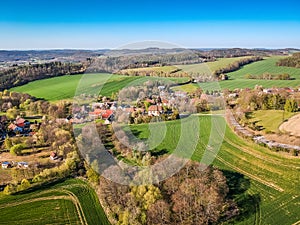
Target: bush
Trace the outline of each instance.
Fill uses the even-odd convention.
[[[291,151],[291,155],[294,156],[298,156],[298,151],[296,149],[292,149]]]
[[[27,147],[26,146],[25,144],[19,144],[12,146],[10,149],[10,153],[13,155],[21,155],[23,149]]]

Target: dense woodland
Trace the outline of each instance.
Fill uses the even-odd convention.
[[[276,49],[272,50],[264,49],[251,49],[235,48],[232,48],[228,49],[213,49],[205,52],[204,54],[207,56],[219,58],[235,57],[248,56],[252,56],[254,55],[264,57],[264,56],[277,55],[284,55],[292,49]]]
[[[161,55],[163,54],[156,55],[152,54],[136,55],[116,56],[112,56],[95,58],[90,61],[92,62],[89,67],[87,72],[110,72],[117,73],[119,70],[131,68],[136,68],[143,64],[149,66],[153,66],[153,62],[158,65],[168,65],[185,64],[189,64],[205,62],[214,60],[214,58],[207,57],[200,54],[196,52],[184,52],[182,53],[167,54]]]
[[[109,208],[109,218],[117,224],[147,224],[151,225],[174,224],[215,224],[222,221],[227,220],[239,214],[239,211],[233,201],[229,199],[227,195],[229,190],[227,185],[225,176],[216,168],[209,167],[202,172],[198,163],[190,162],[174,176],[162,182],[158,185],[148,184],[136,186],[126,186],[114,183],[104,178],[100,178],[100,197],[105,202],[105,206]]]
[[[300,68],[300,53],[298,52],[299,53],[295,53],[291,56],[286,58],[280,59],[277,63],[278,66],[282,66],[293,67]]]
[[[0,71],[0,91],[11,88],[15,86],[19,86],[35,80],[36,80],[69,74],[79,74],[85,72],[85,66],[80,63],[76,64],[72,63],[52,62],[51,63],[37,64],[30,65],[16,66]]]

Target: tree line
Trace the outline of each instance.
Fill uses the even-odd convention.
[[[292,56],[280,59],[276,64],[278,66],[284,66],[291,67],[300,68],[300,52],[296,52],[298,53],[294,53]]]
[[[253,57],[241,59],[228,65],[228,66],[215,70],[213,73],[216,77],[220,77],[221,74],[227,73],[235,71],[239,69],[243,66],[257,61],[263,60],[263,58],[258,56],[253,56]]]
[[[50,63],[37,64],[17,66],[2,70],[0,70],[0,91],[11,88],[17,86],[23,85],[29,82],[36,80],[53,77],[57,76],[75,74],[79,74],[84,72],[86,68],[86,64],[80,63],[58,62],[48,62]]]
[[[298,107],[296,94],[293,95],[293,96],[288,93],[284,90],[279,91],[274,93],[264,93],[263,94],[261,90],[244,90],[240,92],[239,93],[239,98],[237,99],[238,107],[239,107],[244,110],[249,110],[253,111],[258,110],[284,110],[284,109],[289,112],[294,112],[298,111]],[[292,107],[288,107],[287,105],[292,105]]]
[[[267,72],[260,75],[256,75],[250,74],[245,75],[245,78],[248,79],[253,79],[270,80],[291,80],[295,78],[289,77],[291,76],[287,73],[279,74],[272,74]]]

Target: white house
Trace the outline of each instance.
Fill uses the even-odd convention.
[[[162,106],[156,105],[151,105],[148,109],[148,115],[151,116],[159,116],[163,111]]]

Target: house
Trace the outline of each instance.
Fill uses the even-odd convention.
[[[104,123],[104,124],[108,125],[111,124],[111,121],[107,119],[106,119]]]
[[[154,104],[156,102],[152,99],[148,98],[147,97],[146,102],[148,102],[152,104]]]
[[[23,128],[18,126],[15,124],[11,123],[8,127],[8,129],[16,133],[21,133],[25,130]]]
[[[220,77],[221,80],[228,80],[229,77],[227,77],[229,76],[225,74],[221,74]]]
[[[112,110],[103,110],[101,114],[101,118],[104,119],[108,119],[112,116],[113,112]]]
[[[163,114],[163,110],[161,106],[157,105],[151,105],[148,109],[148,115],[151,116],[159,116],[162,112]]]
[[[57,153],[53,152],[51,152],[50,157],[51,160],[55,160],[58,159]]]
[[[165,106],[169,106],[169,101],[166,99],[162,99],[162,104]]]
[[[99,118],[103,119],[107,119],[111,117],[113,113],[113,110],[105,109],[106,110],[102,109],[96,108],[94,111],[89,113],[89,116],[94,119]]]
[[[230,98],[237,98],[238,96],[238,94],[236,93],[231,93],[227,96]]]
[[[24,127],[25,125],[25,119],[18,117],[20,118],[16,118],[15,123],[18,127]]]
[[[10,162],[4,161],[6,162],[2,162],[2,168],[5,169],[13,167],[12,166]]]
[[[162,86],[158,86],[158,89],[161,91],[165,89],[165,86],[161,85]]]
[[[180,97],[185,97],[188,95],[184,92],[180,91],[176,91],[175,94],[175,96]]]
[[[272,93],[272,89],[263,89],[263,93],[269,94],[267,93]]]
[[[17,165],[18,168],[28,168],[28,163],[26,162],[18,162]]]

